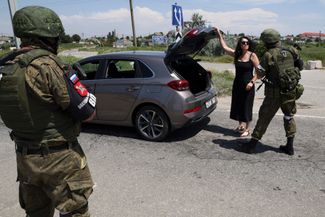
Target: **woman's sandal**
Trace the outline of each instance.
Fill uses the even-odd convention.
[[[239,126],[241,125],[237,126],[234,130],[236,132],[243,133],[245,131],[245,127],[243,126]]]
[[[251,130],[247,129],[243,132],[242,133],[240,136],[241,137],[246,137],[250,135],[250,131]]]

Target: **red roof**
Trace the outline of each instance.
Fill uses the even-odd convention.
[[[320,37],[325,37],[325,34],[324,33],[314,32],[303,32],[305,33],[301,33],[300,36],[311,37],[317,37],[322,36]]]

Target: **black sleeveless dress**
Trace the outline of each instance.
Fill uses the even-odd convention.
[[[247,84],[252,80],[254,67],[253,63],[250,58],[250,60],[246,62],[242,62],[237,60],[235,62],[236,75],[233,84],[231,105],[230,118],[234,120],[244,122],[248,122],[252,120],[252,111],[254,100],[255,92],[255,88],[254,86],[248,91],[245,89]]]

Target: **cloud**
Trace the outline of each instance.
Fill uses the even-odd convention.
[[[241,3],[247,3],[258,4],[262,5],[263,4],[277,4],[282,3],[287,1],[285,0],[240,0]]]
[[[239,10],[223,12],[212,12],[201,10],[185,10],[184,13],[186,20],[190,19],[193,13],[198,13],[203,16],[203,19],[207,20],[210,25],[218,27],[224,31],[230,31],[231,33],[235,33],[258,34],[266,28],[281,28],[277,21],[279,16],[276,13],[259,8],[254,8],[246,10]]]
[[[192,13],[198,13],[203,16],[203,19],[207,20],[209,25],[218,27],[224,31],[228,31],[232,33],[241,33],[258,35],[266,28],[275,28],[280,31],[286,29],[278,22],[279,17],[277,13],[259,8],[252,8],[245,10],[238,10],[223,12],[213,12],[199,9],[195,10],[183,10],[184,20],[191,20]],[[132,35],[132,31],[130,13],[129,9],[125,8],[121,8],[119,9],[106,11],[102,12],[94,13],[65,16],[61,15],[62,21],[66,30],[67,34],[79,34],[86,37],[97,35],[98,36],[105,36],[111,31],[115,30],[120,38],[122,35]],[[162,32],[166,33],[174,28],[171,23],[171,12],[162,13],[151,9],[147,7],[135,7],[134,12],[136,35],[147,35],[156,32]]]
[[[131,35],[132,31],[131,24],[130,10],[126,8],[121,8],[119,9],[106,11],[88,14],[70,15],[69,16],[61,15],[60,17],[68,34],[85,34],[85,36],[91,36],[95,35],[100,36],[106,36],[107,33],[113,30],[116,30],[120,37],[123,34],[127,35]],[[168,25],[168,18],[158,12],[146,7],[135,7],[134,12],[134,16],[136,31],[137,35],[141,35],[155,32],[156,31],[168,31],[168,27],[172,29],[171,25]]]

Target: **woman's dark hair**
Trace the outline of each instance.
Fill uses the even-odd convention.
[[[247,39],[247,40],[249,44],[249,48],[248,50],[252,52],[254,52],[254,49],[255,47],[252,40],[246,36],[241,36],[243,37],[240,37],[237,43],[235,51],[234,61],[235,63],[237,59],[238,61],[238,59],[243,53],[242,48],[241,50],[241,45],[242,39]]]

